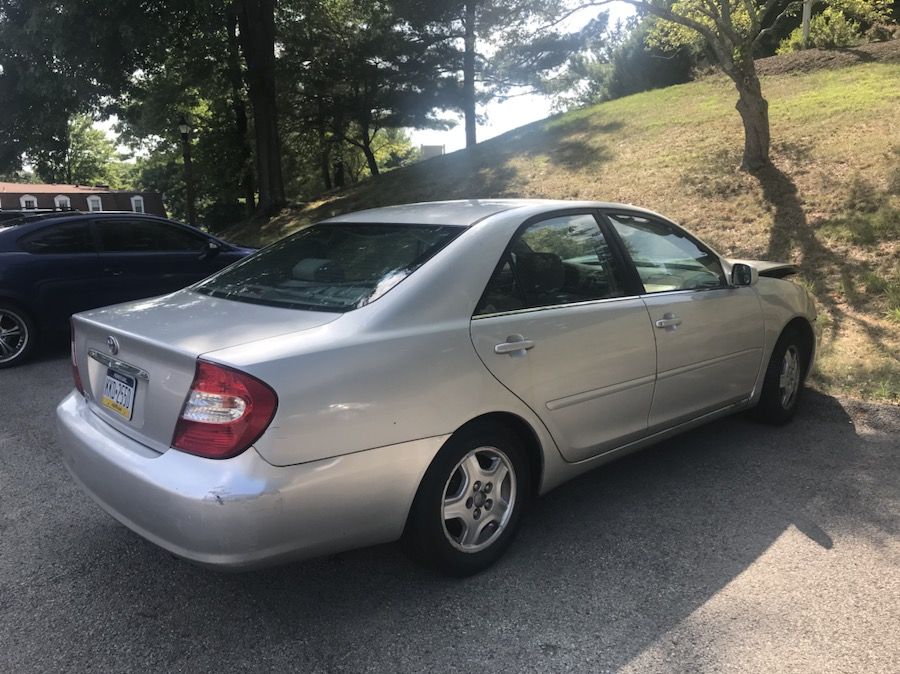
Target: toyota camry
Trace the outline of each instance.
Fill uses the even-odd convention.
[[[57,407],[65,464],[87,493],[124,525],[174,554],[210,566],[241,569],[401,539],[415,556],[448,574],[465,575],[482,570],[504,554],[534,497],[616,457],[724,415],[750,409],[763,421],[782,424],[793,417],[816,352],[815,309],[807,290],[786,279],[797,270],[789,264],[727,259],[674,223],[650,211],[622,204],[533,200],[468,200],[407,205],[356,212],[314,224],[181,291],[74,315],[72,337],[73,392]]]

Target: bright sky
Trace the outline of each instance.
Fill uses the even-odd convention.
[[[480,142],[501,134],[518,127],[548,117],[551,113],[551,102],[549,98],[541,95],[528,94],[519,96],[503,102],[491,102],[478,112],[487,115],[487,123],[478,126],[476,139]],[[461,115],[458,125],[446,131],[409,129],[409,133],[414,147],[421,145],[444,145],[447,153],[462,149],[465,145],[465,128]],[[565,29],[574,30],[584,25],[598,14],[601,9],[609,10],[609,23],[611,27],[616,21],[634,13],[634,7],[623,2],[614,2],[603,8],[589,8],[575,14],[563,25]]]

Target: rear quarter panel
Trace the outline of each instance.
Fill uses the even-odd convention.
[[[279,409],[268,431],[255,444],[264,459],[277,465],[290,465],[450,433],[477,416],[492,412],[508,412],[523,418],[540,438],[546,460],[561,460],[555,445],[537,416],[488,372],[476,353],[468,331],[472,313],[513,230],[527,215],[503,215],[467,230],[424,266],[374,303],[342,315],[339,319],[300,339],[283,336],[205,354],[205,358],[240,368],[271,384],[279,396]]]

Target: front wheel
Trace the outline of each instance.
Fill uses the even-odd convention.
[[[810,355],[805,343],[798,331],[791,329],[782,334],[775,346],[765,376],[760,400],[755,411],[755,417],[762,422],[777,425],[786,423],[793,418],[803,391],[803,382]]]
[[[34,324],[26,313],[11,305],[0,303],[0,368],[12,367],[25,361],[34,349],[36,338]]]
[[[487,428],[479,430],[465,431],[449,440],[430,466],[423,479],[413,505],[405,534],[407,546],[415,557],[449,575],[466,576],[479,572],[494,563],[505,551],[511,543],[530,495],[531,471],[523,449],[517,438],[501,429]]]

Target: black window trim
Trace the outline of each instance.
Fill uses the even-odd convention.
[[[143,251],[122,251],[106,250],[103,246],[102,237],[100,231],[100,224],[104,222],[141,221],[153,222],[179,230],[203,240],[207,245],[211,240],[219,245],[221,251],[232,250],[230,245],[196,228],[174,221],[159,217],[149,216],[139,213],[118,212],[106,214],[102,217],[92,216],[90,222],[92,231],[94,235],[95,246],[99,254],[122,255],[147,255],[200,254],[202,250],[165,250]]]
[[[40,225],[27,232],[23,233],[15,239],[15,243],[19,250],[30,255],[42,256],[47,255],[99,255],[100,249],[98,237],[92,223],[89,219],[79,218],[73,218],[70,216],[69,218],[40,223]],[[29,250],[25,247],[30,239],[48,231],[53,228],[74,223],[83,223],[88,231],[93,250],[68,252],[64,253],[54,253],[38,252]]]
[[[610,234],[611,227],[598,207],[571,207],[537,214],[528,218],[519,225],[507,243],[484,288],[472,312],[471,320],[478,320],[487,318],[593,304],[635,299],[643,293],[644,288],[630,259],[623,256],[622,245],[618,238]],[[489,285],[504,263],[510,257],[513,244],[528,227],[540,222],[570,215],[591,215],[610,248],[615,264],[619,265],[624,275],[624,296],[601,298],[534,307],[525,307],[518,309],[480,314],[475,313],[480,305]],[[518,293],[522,293],[517,270],[513,267]],[[522,294],[523,303],[527,304],[527,299]]]
[[[624,208],[604,208],[598,209],[602,218],[616,242],[616,246],[627,261],[627,266],[639,290],[640,296],[657,296],[678,293],[691,293],[724,290],[732,287],[727,275],[721,258],[718,254],[692,234],[675,223],[665,218],[640,211],[634,211]],[[713,287],[691,288],[681,288],[649,293],[645,288],[638,272],[637,267],[628,250],[609,218],[618,214],[628,217],[635,217],[662,224],[675,229],[702,251],[715,258],[718,261],[725,284]]]

